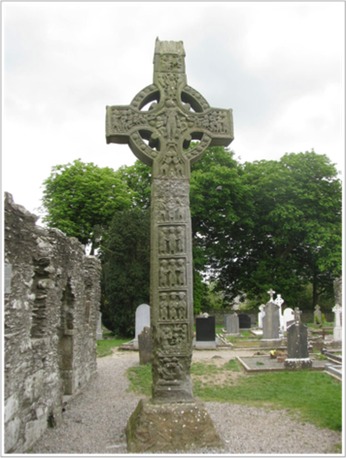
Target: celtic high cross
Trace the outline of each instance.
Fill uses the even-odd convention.
[[[108,106],[106,118],[106,143],[128,143],[132,151],[141,161],[152,166],[151,205],[151,262],[150,285],[151,325],[153,344],[153,379],[152,396],[154,401],[188,401],[193,399],[190,376],[193,334],[193,277],[191,221],[189,203],[189,187],[190,163],[196,161],[209,146],[227,146],[233,139],[232,110],[212,108],[199,93],[187,85],[184,60],[185,54],[182,42],[161,41],[157,39],[154,56],[154,82],[136,95],[129,106]],[[197,140],[190,145],[191,140]]]

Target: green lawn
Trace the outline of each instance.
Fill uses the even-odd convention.
[[[103,340],[98,340],[97,343],[97,357],[101,357],[111,355],[114,348],[118,347],[124,343],[128,342],[130,340],[128,339],[124,339],[111,338]]]
[[[193,383],[194,395],[204,401],[228,402],[263,407],[282,409],[287,409],[293,413],[298,413],[303,421],[308,421],[320,427],[341,431],[342,419],[341,396],[341,384],[330,376],[322,372],[305,370],[299,371],[268,372],[255,374],[245,374],[237,378],[234,383],[221,385],[217,382],[218,374],[225,371],[241,371],[236,360],[232,360],[221,367],[213,364],[197,363],[192,363],[191,372]],[[131,389],[143,395],[151,396],[151,365],[132,367],[128,371],[128,375],[131,385]],[[200,380],[198,376],[211,374],[215,377],[207,378],[207,382]]]

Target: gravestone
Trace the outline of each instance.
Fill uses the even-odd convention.
[[[202,95],[187,85],[185,70],[185,54],[182,42],[156,40],[154,58],[154,82],[137,94],[129,106],[109,106],[106,110],[106,143],[128,143],[134,154],[143,162],[152,167],[151,202],[151,277],[150,282],[151,304],[151,326],[153,351],[152,372],[152,400],[140,403],[128,422],[127,431],[128,451],[133,453],[183,450],[190,449],[197,437],[199,446],[209,446],[220,441],[210,418],[193,398],[190,374],[193,334],[193,312],[192,241],[189,197],[190,179],[190,164],[198,159],[207,148],[214,145],[227,146],[233,139],[232,115],[230,110],[211,108]],[[176,425],[176,429],[170,430],[163,418],[170,418]],[[193,409],[195,421],[184,421],[184,415],[189,416]],[[178,298],[180,302],[179,314],[172,311]],[[184,434],[178,431],[178,424],[186,426]],[[194,144],[189,148],[191,140],[199,140]]]
[[[138,348],[138,337],[145,327],[150,327],[150,306],[147,304],[142,304],[137,307],[135,314],[135,338],[133,343],[135,348]]]
[[[290,369],[301,369],[308,368],[312,367],[312,362],[309,357],[308,348],[308,332],[307,327],[302,323],[300,318],[301,312],[296,308],[294,312],[294,322],[288,327],[287,332],[287,357],[284,363],[285,368]]]
[[[240,313],[238,314],[239,324],[239,328],[242,329],[250,329],[251,327],[251,317],[248,315],[244,313]]]
[[[227,334],[235,336],[239,335],[239,319],[237,314],[236,313],[232,313],[225,316],[225,321]]]
[[[314,324],[321,325],[322,323],[322,313],[319,305],[316,305],[314,311]]]
[[[289,325],[293,324],[294,320],[294,313],[293,309],[288,307],[288,308],[285,309],[283,313],[283,330],[286,331]]]
[[[334,342],[341,342],[342,340],[342,307],[338,304],[337,304],[333,307],[332,311],[333,311],[335,315],[334,319],[333,338]]]
[[[267,292],[270,296],[270,301],[266,304],[265,309],[265,315],[263,319],[263,334],[262,341],[268,341],[270,344],[280,340],[280,314],[279,307],[273,300],[273,294],[276,292],[271,289]]]
[[[262,329],[263,327],[263,319],[265,315],[265,304],[261,304],[259,307],[258,320],[258,328]]]
[[[208,316],[206,317],[196,317],[196,348],[202,349],[203,348],[216,348],[216,343],[215,320],[215,316]]]
[[[143,365],[150,363],[152,360],[152,349],[151,332],[150,327],[145,327],[142,331],[138,336],[139,358],[140,364]]]
[[[282,310],[282,305],[284,302],[283,297],[282,299],[281,294],[277,294],[277,296],[275,300],[273,301],[277,304],[279,308],[280,328],[280,331],[283,331],[284,329],[284,324]]]

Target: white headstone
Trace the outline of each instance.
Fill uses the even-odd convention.
[[[333,337],[334,341],[342,341],[342,307],[338,304],[337,304],[333,307],[332,311],[334,312],[335,316],[334,322]]]
[[[258,328],[262,329],[263,327],[263,319],[265,315],[265,304],[261,304],[259,307],[258,320]]]
[[[274,302],[279,307],[280,321],[280,330],[283,331],[284,329],[284,323],[282,311],[282,305],[284,302],[283,297],[282,299],[281,294],[277,294],[277,296]]]
[[[149,327],[150,329],[150,306],[146,304],[142,304],[137,307],[136,311],[135,320],[135,342],[138,342],[138,335],[143,331],[144,327]]]
[[[283,330],[286,331],[289,324],[292,324],[289,322],[294,322],[295,318],[294,312],[292,308],[286,308],[283,313]]]

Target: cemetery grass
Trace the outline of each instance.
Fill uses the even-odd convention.
[[[303,421],[312,423],[319,427],[337,431],[342,430],[341,384],[327,374],[317,371],[304,370],[296,371],[269,372],[254,374],[246,374],[239,366],[237,360],[231,360],[222,366],[218,364],[197,362],[192,364],[191,368],[194,396],[204,401],[217,402],[226,402],[275,409],[284,409],[294,416]],[[130,382],[130,389],[145,396],[151,397],[151,364],[134,366],[127,371]],[[234,373],[230,379],[228,373]]]
[[[111,338],[107,338],[109,339],[102,340],[98,340],[97,343],[96,354],[97,352],[97,357],[101,357],[108,356],[112,354],[114,348],[116,348],[125,343],[129,341],[129,339]]]

